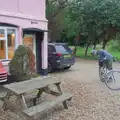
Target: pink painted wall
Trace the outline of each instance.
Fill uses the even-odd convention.
[[[45,1],[47,0],[0,0],[0,12],[5,11],[3,12],[8,12],[22,14],[26,16],[26,15],[31,16],[33,16],[40,20],[44,20],[45,18],[45,11],[46,7],[45,6]]]
[[[18,26],[18,39],[17,44],[22,44],[22,29],[25,28],[38,28],[42,30],[47,30],[48,28],[48,21],[46,19],[46,6],[45,4],[46,0],[0,0],[0,21],[1,23],[5,23],[12,24]],[[47,44],[47,33],[45,33],[44,40],[42,42],[42,68],[45,69],[47,68],[47,57],[48,53]]]
[[[0,10],[8,12],[17,12],[18,10],[18,0],[11,0],[13,1],[9,0],[0,0]]]

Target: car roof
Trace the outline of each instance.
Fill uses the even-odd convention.
[[[54,45],[52,46],[59,45],[67,45],[67,43],[59,43],[51,42],[53,43],[48,43],[48,45]]]

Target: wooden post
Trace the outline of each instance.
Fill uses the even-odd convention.
[[[49,87],[45,87],[47,88],[44,88],[44,92],[45,92],[54,96],[60,96],[61,95],[61,91],[60,93],[58,92],[52,91]]]
[[[26,102],[25,97],[24,99],[24,95],[19,95],[18,97],[18,101],[19,101],[23,108],[24,109],[28,108]]]
[[[68,109],[67,102],[65,100],[63,103],[65,109]]]
[[[60,83],[56,83],[58,84],[54,84],[56,85],[59,92],[62,93],[62,90],[60,86]]]

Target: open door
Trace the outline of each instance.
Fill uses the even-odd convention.
[[[42,71],[42,49],[41,44],[43,40],[44,32],[36,32],[36,68],[38,73],[41,73]]]

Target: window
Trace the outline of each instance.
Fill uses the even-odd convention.
[[[57,52],[60,53],[58,52],[65,54],[72,53],[72,50],[66,45],[56,45],[55,48],[56,48],[56,52]]]
[[[13,29],[9,29],[8,28],[7,33],[8,47],[7,45],[8,49],[8,59],[12,59],[13,55],[14,55],[15,45],[15,30]]]
[[[5,40],[0,40],[0,59],[5,59],[6,57],[6,50],[5,45],[5,43],[6,45]]]
[[[0,59],[4,59],[9,60],[7,59],[12,59],[12,58],[14,54],[15,47],[16,37],[16,28],[6,27],[0,27]]]
[[[58,52],[65,54],[69,53],[68,52],[66,48],[65,50],[65,47],[62,45],[56,45],[55,48],[56,48],[56,52],[60,53]]]
[[[30,47],[33,51],[34,54],[36,54],[35,49],[35,35],[33,34],[25,34],[24,37],[23,42],[26,47]]]
[[[54,47],[53,47],[49,45],[48,48],[48,52],[51,52],[49,53],[55,52],[55,51]]]
[[[5,33],[4,29],[0,29],[0,38],[4,38],[5,37]]]

